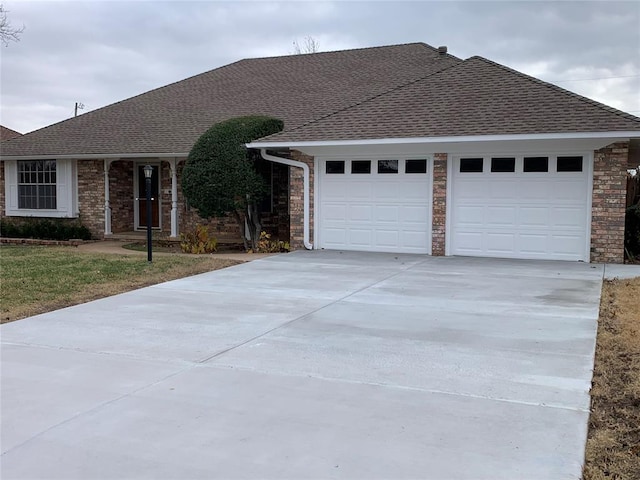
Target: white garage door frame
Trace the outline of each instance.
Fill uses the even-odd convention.
[[[426,159],[427,169],[426,174],[415,174],[426,178],[426,193],[428,201],[428,215],[425,219],[426,232],[427,236],[426,241],[426,249],[422,253],[431,255],[432,251],[432,229],[433,207],[433,154],[422,154],[418,153],[404,154],[393,153],[384,155],[366,154],[332,155],[316,156],[314,160],[314,230],[313,234],[314,240],[314,249],[320,249],[324,248],[321,230],[322,207],[321,194],[322,196],[324,174],[326,161],[345,160],[347,166],[351,160],[371,160],[372,164],[372,171],[378,160],[398,160],[404,163],[407,160],[411,160]]]
[[[536,151],[519,152],[515,153],[502,151],[489,153],[485,152],[457,154],[449,154],[447,161],[447,199],[445,237],[445,255],[449,256],[453,254],[452,249],[454,231],[453,226],[453,210],[455,194],[454,183],[454,175],[456,175],[456,166],[461,158],[481,157],[486,160],[492,157],[514,157],[521,162],[523,157],[538,156],[542,157],[547,156],[550,160],[559,156],[582,156],[584,160],[586,197],[585,220],[585,232],[583,256],[578,261],[590,262],[591,233],[593,176],[593,152],[560,149],[551,153]],[[540,258],[538,257],[525,255],[517,258]]]

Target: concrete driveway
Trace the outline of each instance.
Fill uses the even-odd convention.
[[[579,479],[587,430],[590,385],[603,266],[577,263],[330,252],[294,252],[151,287],[1,326],[2,338],[2,478],[49,478],[72,479],[109,478],[279,478]]]

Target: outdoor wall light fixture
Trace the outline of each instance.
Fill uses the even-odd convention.
[[[145,177],[146,187],[146,216],[147,238],[147,258],[148,262],[152,262],[152,216],[151,193],[151,184],[153,171],[153,167],[151,165],[147,165],[143,168]]]

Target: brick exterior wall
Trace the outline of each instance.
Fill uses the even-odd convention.
[[[291,167],[289,170],[289,183],[290,187],[289,202],[290,232],[290,244],[292,250],[299,249],[304,249],[304,186],[304,176],[302,168]],[[314,207],[314,158],[294,150],[291,153],[291,159],[306,163],[310,169],[310,241],[313,242],[313,229],[314,221],[313,217]]]
[[[623,263],[624,259],[624,244],[626,193],[627,184],[626,171],[628,160],[628,143],[616,143],[594,152],[591,236],[591,250],[590,254],[592,262]]]
[[[447,178],[447,161],[448,155],[445,153],[436,153],[434,156],[433,177],[432,240],[432,256],[445,256],[446,217]]]
[[[104,238],[104,160],[78,160],[77,165],[78,187],[78,198],[79,218],[82,224],[88,228],[94,238]]]
[[[113,233],[133,231],[134,225],[134,163],[126,160],[112,162],[109,171],[109,176],[111,215],[111,229]]]

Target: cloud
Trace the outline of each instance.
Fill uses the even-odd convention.
[[[62,2],[4,1],[14,24],[27,25],[21,41],[2,50],[1,90],[2,124],[24,133],[72,116],[75,101],[83,102],[87,107],[85,112],[244,58],[292,54],[294,40],[302,41],[308,34],[316,38],[322,51],[423,41],[435,46],[448,45],[449,52],[462,58],[479,55],[547,80],[572,80],[580,78],[625,77],[605,80],[558,83],[559,85],[608,104],[640,114],[640,53],[640,2],[360,2],[356,1],[310,2],[187,1],[173,2],[130,1],[124,2]]]

